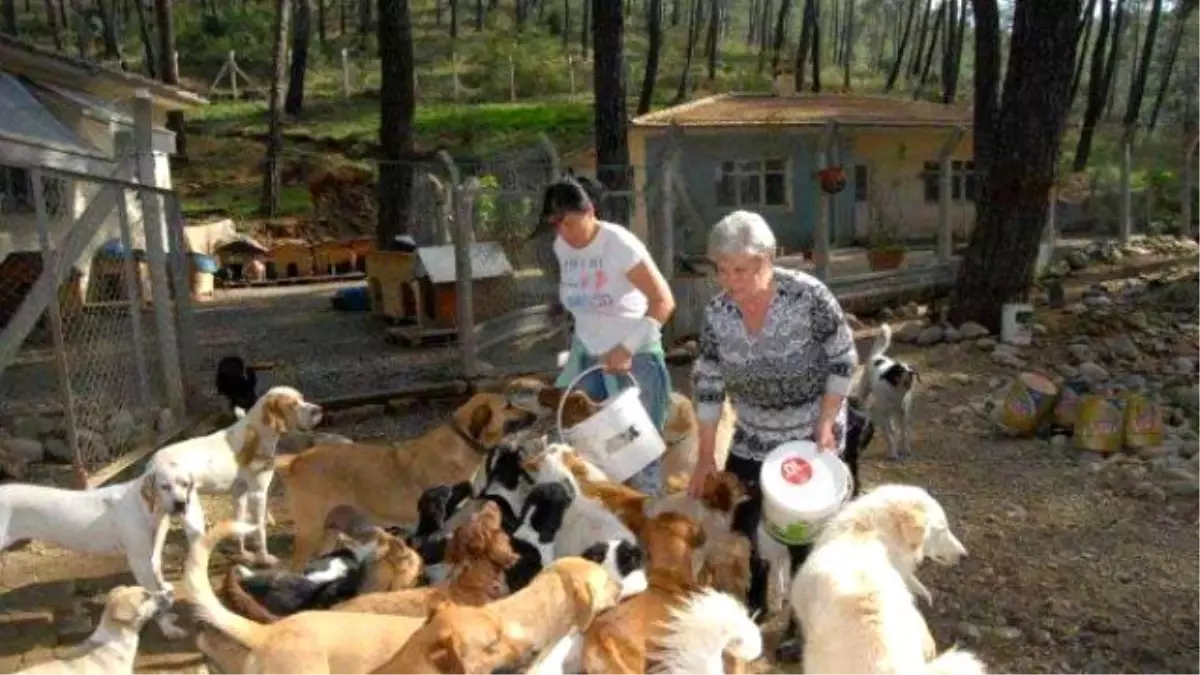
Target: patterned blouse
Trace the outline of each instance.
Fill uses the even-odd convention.
[[[857,358],[853,334],[833,293],[819,279],[800,271],[775,267],[773,279],[775,291],[760,333],[752,336],[746,332],[739,307],[723,293],[714,298],[707,307],[694,370],[694,393],[699,420],[713,422],[718,420],[727,394],[738,415],[730,454],[758,462],[779,445],[790,440],[814,439],[824,393],[848,395]],[[843,443],[847,409],[844,402],[835,422],[834,433],[840,447]]]

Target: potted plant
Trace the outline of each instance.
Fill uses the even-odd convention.
[[[871,234],[867,253],[870,269],[874,271],[890,270],[899,268],[904,262],[906,255],[906,247],[897,236],[895,224],[885,214],[885,209],[873,208]]]
[[[818,171],[817,175],[821,189],[827,194],[839,194],[845,188],[847,181],[845,172],[841,166],[830,166]]]

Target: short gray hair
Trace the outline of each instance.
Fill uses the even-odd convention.
[[[715,225],[709,235],[707,251],[710,258],[725,255],[759,255],[769,258],[774,258],[777,244],[774,233],[763,217],[757,213],[743,210],[739,210],[728,214]]]

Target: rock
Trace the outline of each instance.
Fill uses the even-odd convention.
[[[1054,367],[1056,371],[1066,379],[1074,379],[1079,377],[1079,370],[1070,364],[1062,363],[1057,363]]]
[[[132,444],[138,431],[135,419],[132,413],[126,409],[121,409],[108,420],[108,428],[107,439],[109,446],[116,448],[124,448]]]
[[[971,376],[966,373],[958,372],[950,374],[950,379],[955,383],[961,385],[969,385],[972,381]]]
[[[19,417],[14,420],[11,426],[11,430],[14,436],[22,438],[33,439],[39,438],[42,433],[40,416],[29,416],[27,417]]]
[[[990,631],[998,638],[1007,641],[1013,641],[1021,639],[1023,637],[1023,633],[1020,629],[1010,626],[1000,626]]]
[[[1140,481],[1133,486],[1131,492],[1134,497],[1147,501],[1160,503],[1166,501],[1166,495],[1164,491],[1149,481]]]
[[[1096,358],[1093,350],[1089,345],[1081,343],[1074,343],[1067,346],[1067,351],[1077,363],[1082,363],[1088,361],[1092,361]]]
[[[1121,335],[1108,338],[1106,341],[1110,354],[1115,358],[1137,359],[1141,355],[1140,350],[1129,335]]]
[[[46,459],[62,463],[71,463],[73,460],[73,454],[68,444],[64,439],[56,438],[49,438],[45,443],[45,451]]]
[[[976,346],[985,350],[990,350],[996,347],[998,343],[994,338],[988,337],[984,337],[975,341]]]
[[[79,452],[84,457],[105,457],[109,452],[109,448],[101,434],[86,428],[77,429],[76,435]]]
[[[9,455],[25,464],[44,461],[45,447],[43,443],[37,440],[29,438],[13,438],[4,440],[0,443]]]
[[[7,478],[17,481],[24,481],[26,474],[26,467],[25,462],[13,455],[2,445],[0,445],[0,478]]]
[[[976,340],[980,338],[988,336],[990,332],[987,328],[976,322],[969,321],[964,323],[957,329],[963,340]]]
[[[1050,443],[1053,448],[1060,449],[1065,448],[1070,440],[1066,435],[1058,434],[1052,437]]]
[[[1083,298],[1082,302],[1085,306],[1094,308],[1105,307],[1110,307],[1114,304],[1112,299],[1106,295],[1091,295]]]
[[[929,346],[937,343],[943,340],[944,336],[944,331],[942,327],[935,325],[924,328],[916,338],[916,344],[920,346]]]
[[[1172,497],[1194,499],[1200,494],[1200,483],[1193,479],[1170,482],[1165,487],[1165,493]]]
[[[1071,270],[1078,271],[1087,267],[1089,262],[1089,256],[1084,251],[1077,249],[1072,249],[1067,255],[1066,260]]]
[[[1171,362],[1171,369],[1176,373],[1180,375],[1187,375],[1192,376],[1196,375],[1196,366],[1192,359],[1188,357],[1180,356],[1174,358]]]
[[[1079,370],[1079,376],[1089,383],[1093,384],[1103,382],[1109,378],[1108,372],[1101,366],[1091,361],[1080,363]]]
[[[923,332],[923,327],[917,323],[908,323],[893,334],[893,338],[900,343],[912,343],[916,341],[918,337]]]
[[[948,325],[943,328],[943,340],[948,343],[956,343],[961,341],[962,337],[958,330],[952,326]]]
[[[957,633],[966,640],[973,642],[979,642],[982,638],[982,630],[976,625],[965,621],[959,623],[957,627]]]

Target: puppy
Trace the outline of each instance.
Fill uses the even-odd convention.
[[[171,593],[163,591],[150,591],[140,587],[118,586],[110,591],[99,624],[87,640],[65,652],[56,659],[19,671],[17,675],[84,674],[132,674],[142,627],[153,617],[166,610],[172,603]]]
[[[306,401],[299,391],[289,387],[273,387],[231,426],[211,434],[172,444],[156,452],[149,464],[149,472],[165,464],[178,465],[194,477],[197,491],[203,494],[233,494],[235,501],[235,519],[241,522],[251,522],[256,526],[257,550],[253,556],[248,553],[244,537],[239,540],[239,561],[272,567],[279,561],[268,552],[266,527],[268,490],[273,479],[276,445],[282,435],[292,430],[308,431],[320,423],[323,413],[320,407]],[[190,500],[184,519],[185,531],[191,543],[204,533],[205,517],[200,500]],[[317,525],[325,518],[323,512]]]
[[[584,558],[600,564],[610,575],[622,585],[622,599],[645,591],[648,585],[645,569],[645,557],[640,544],[618,539],[604,542],[598,542],[587,548],[580,556]]]
[[[514,672],[522,665],[573,630],[586,630],[600,613],[616,605],[620,594],[620,587],[599,564],[572,556],[554,561],[520,592],[482,607],[472,607],[446,602],[434,608],[427,622],[377,673],[473,673]]]
[[[162,572],[162,552],[172,515],[184,516],[198,506],[197,485],[190,473],[176,462],[162,462],[152,466],[143,476],[131,481],[91,490],[77,491],[17,483],[0,485],[0,551],[22,540],[37,539],[74,551],[102,555],[124,555],[138,585],[151,592],[172,591]],[[185,637],[187,633],[176,625],[170,613],[162,612],[156,619],[164,634],[173,640]]]
[[[558,481],[537,485],[526,500],[519,524],[510,539],[514,551],[519,557],[519,561],[506,571],[505,578],[510,592],[519,591],[529,584],[543,568],[555,559],[554,542],[562,526],[565,514],[573,499],[573,495],[569,486]]]
[[[534,414],[515,407],[501,394],[479,393],[455,411],[447,422],[410,441],[391,445],[324,445],[314,447],[298,455],[276,458],[276,467],[286,487],[285,494],[295,527],[292,569],[299,569],[319,548],[325,514],[338,505],[348,505],[360,510],[379,522],[392,523],[414,522],[417,518],[416,503],[421,492],[432,486],[470,480],[486,454],[506,436],[532,425],[537,419]]]
[[[218,363],[216,377],[216,388],[218,393],[227,399],[235,416],[239,417],[253,407],[258,398],[257,387],[257,377],[255,369],[247,366],[239,356],[232,355],[222,358]]]
[[[240,673],[371,673],[397,652],[425,620],[406,617],[327,611],[306,611],[284,618],[275,624],[265,625],[237,615],[220,604],[209,582],[208,567],[212,549],[221,539],[250,532],[254,526],[228,520],[218,525],[190,547],[184,571],[183,583],[188,604],[193,606],[197,621],[203,625],[197,638],[197,647],[221,672]]]
[[[680,513],[688,516],[700,524],[706,534],[706,545],[697,557],[697,574],[701,572],[711,558],[715,558],[731,545],[730,541],[738,536],[732,528],[734,510],[747,498],[744,486],[735,474],[725,471],[711,473],[707,476],[699,499],[693,498],[686,492],[677,492],[666,496],[646,508],[646,517],[653,517],[666,512]]]
[[[456,530],[449,544],[448,558],[454,567],[448,582],[428,587],[362,595],[334,606],[335,611],[426,617],[434,605],[447,599],[466,605],[482,605],[499,597],[504,593],[504,573],[519,560],[512,547],[509,536],[504,532],[499,508],[489,502],[465,524]]]
[[[885,355],[891,345],[892,332],[889,325],[884,323],[871,349],[866,373],[862,379],[860,398],[868,404],[868,415],[873,423],[882,433],[887,446],[887,456],[891,459],[898,459],[911,454],[911,443],[913,422],[911,410],[914,384],[919,380],[919,374],[910,365]]]
[[[874,426],[862,402],[857,397],[848,397],[847,421],[844,451],[842,457],[850,470],[852,478],[852,490],[851,497],[857,497],[861,490],[858,461],[862,451],[868,447],[874,435]]]
[[[557,558],[580,555],[589,547],[599,541],[623,540],[636,544],[638,540],[632,531],[611,511],[599,501],[584,495],[578,483],[564,462],[564,456],[573,452],[570,447],[562,444],[551,444],[544,452],[526,461],[525,468],[534,476],[537,483],[562,482],[569,485],[575,496],[564,517],[564,523],[555,542],[555,554]]]
[[[430,566],[439,564],[444,560],[446,547],[450,532],[446,527],[448,521],[472,496],[470,481],[463,481],[454,485],[441,485],[432,487],[424,491],[418,501],[418,511],[419,517],[416,530],[407,538],[407,544],[417,551],[423,560]]]
[[[927,556],[942,565],[953,565],[968,552],[951,530],[942,506],[922,488],[905,485],[883,485],[844,506],[821,531],[810,554],[791,585],[791,601],[804,638],[803,664],[805,673],[983,673],[985,667],[972,654],[952,649],[930,659],[932,641],[922,614],[916,606],[914,595],[930,600],[929,592],[914,575],[917,567]]]
[[[300,574],[275,569],[259,574],[241,565],[230,568],[225,580],[225,595],[231,607],[242,615],[262,623],[273,623],[284,617],[304,610],[327,609],[360,594],[410,589],[420,580],[423,564],[419,555],[404,542],[377,528],[373,536],[363,542],[341,534],[341,547],[311,561]]]

